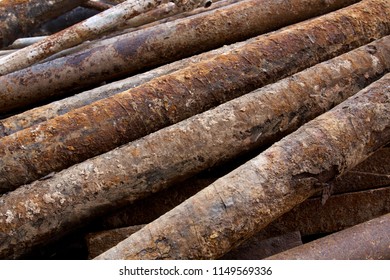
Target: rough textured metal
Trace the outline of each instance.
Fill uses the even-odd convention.
[[[131,226],[123,228],[114,229],[114,230],[105,231],[90,233],[85,237],[88,249],[89,254],[89,258],[92,259],[97,256],[114,246],[121,241],[128,237],[132,234],[141,229],[145,225],[137,225],[135,226]]]
[[[227,175],[221,178],[177,207],[146,226],[116,246],[97,257],[97,259],[213,259],[221,256],[263,228],[272,221],[309,197],[336,177],[352,168],[382,146],[390,142],[390,73],[386,76],[321,116],[306,124],[256,157]],[[388,239],[388,228],[387,224],[384,231]],[[387,241],[385,249],[389,249]]]
[[[17,257],[35,246],[67,232],[87,220],[98,216],[102,213],[159,191],[176,182],[257,146],[293,130],[306,121],[327,110],[337,102],[358,90],[362,83],[385,68],[380,61],[384,53],[390,44],[377,45],[375,54],[370,45],[314,67],[284,80],[224,104],[218,107],[161,130],[97,157],[90,159],[52,176],[19,188],[2,196],[0,202],[0,257]],[[301,183],[319,183],[343,171],[344,164],[350,167],[376,149],[383,141],[387,141],[389,127],[382,127],[388,120],[390,108],[381,100],[388,98],[388,93],[379,94],[389,80],[390,76],[386,76],[365,91],[325,115],[306,127],[310,144],[295,143],[292,136],[279,143],[276,148],[291,139],[284,147],[291,147],[291,158],[277,161],[292,173],[292,178],[286,178],[280,185],[289,186],[291,180],[298,191]],[[319,135],[314,123],[336,120],[340,127],[347,116],[349,122],[343,129],[342,141],[331,142],[324,148],[315,141],[330,141],[325,132]],[[335,173],[315,175],[323,170],[315,162],[324,159],[324,168],[330,168],[327,160],[338,161],[338,170],[334,165]],[[247,168],[241,168],[245,179],[259,187],[257,177],[252,174],[245,176]],[[222,255],[229,246],[223,240],[218,254]],[[291,203],[290,208],[299,202],[288,195],[283,197]],[[328,132],[335,137],[340,133],[338,129]],[[281,179],[280,174],[270,174],[270,178]],[[355,116],[344,113],[350,107]],[[311,152],[300,151],[303,147],[315,150]],[[215,214],[219,214],[220,204],[219,199]],[[270,149],[263,157],[272,157]],[[304,196],[310,196],[314,189],[310,189]],[[249,222],[247,230],[256,223]],[[298,158],[306,155],[311,160]],[[245,218],[253,217],[249,211]],[[369,119],[369,129],[364,126]],[[359,111],[362,102],[366,106]],[[91,148],[90,144],[85,142],[87,148]],[[356,131],[348,126],[353,124]],[[210,250],[217,249],[210,245]],[[200,253],[194,249],[193,254]],[[228,222],[229,226],[236,224]],[[373,150],[359,150],[365,148]],[[256,214],[257,219],[262,216]]]
[[[152,67],[180,59],[187,56],[249,38],[265,32],[333,10],[354,0],[339,0],[320,2],[313,0],[294,0],[282,1],[283,5],[273,0],[260,0],[263,5],[259,5],[259,0],[253,0],[240,3],[185,19],[179,20],[107,40],[105,45],[70,56],[34,66],[0,77],[0,111],[4,112],[27,106],[54,96],[60,96],[69,91],[79,88],[98,84],[107,80],[117,78],[137,72],[143,69]],[[346,50],[388,34],[389,4],[386,0],[371,0],[351,10],[360,20],[358,25],[356,19],[346,12],[346,18],[327,22],[328,33],[321,28],[322,21],[316,22],[317,26],[311,26],[315,30],[309,37],[304,37],[302,29],[300,38],[286,38],[282,45],[268,43],[268,48],[264,50],[267,54],[284,52],[291,45],[291,51],[304,52],[293,46],[307,40],[306,45],[313,39],[316,47],[323,49],[329,43],[333,43],[335,48],[341,48],[341,44],[346,45],[341,49]],[[301,54],[305,59],[310,54]],[[336,32],[334,37],[329,35]],[[350,24],[347,18],[352,19]]]
[[[184,12],[180,12],[176,6],[172,3],[169,3],[162,5],[156,9],[142,15],[133,18],[127,21],[124,26],[120,26],[118,29],[123,31],[117,34],[117,35],[126,33],[135,29],[129,29],[129,27],[133,27],[132,28],[141,26],[150,27],[159,24],[199,14],[207,11],[211,11],[217,9],[242,1],[244,2],[246,0],[220,0],[218,1],[213,1],[211,6],[207,4],[203,7],[198,8],[191,11]],[[112,37],[111,34],[107,36]]]
[[[87,0],[54,0],[50,1],[30,0],[20,0],[16,1],[6,0],[2,0],[0,3],[0,48],[5,47],[12,43],[16,39],[28,35],[32,28],[37,26],[43,22],[56,17],[67,11],[71,10]]]
[[[350,192],[358,190],[371,189],[369,188],[376,187],[376,188],[390,186],[390,148],[383,148],[380,153],[376,153],[375,155],[371,156],[369,160],[365,161],[336,181],[334,185],[334,193],[346,192]]]
[[[6,191],[77,163],[177,122],[285,76],[306,68],[323,60],[355,47],[370,38],[390,32],[390,3],[372,0],[298,25],[267,36],[259,37],[242,47],[168,75],[153,80],[136,88],[96,102],[43,123],[0,139],[0,190]],[[370,50],[362,51],[363,56],[369,56],[367,60],[355,64],[368,63],[367,77],[378,77],[378,72],[385,73],[387,56],[381,52],[387,52],[388,43],[378,47],[380,51]],[[355,80],[348,79],[346,83],[349,87],[341,95],[336,87],[337,96],[329,102],[334,104],[349,92],[368,80],[363,77],[352,76]],[[292,115],[288,122],[298,122],[302,120],[302,114]],[[319,105],[328,104],[329,100],[318,95]],[[370,51],[377,59],[373,67]],[[266,126],[277,133],[284,130]],[[357,71],[361,71],[352,64],[346,63]],[[363,30],[361,23],[368,17]],[[365,10],[365,4],[370,4],[369,10]],[[304,106],[304,112],[311,112]],[[283,103],[277,102],[280,106],[284,107]]]
[[[292,231],[299,230],[303,236],[319,234],[327,234],[342,230],[355,225],[385,214],[390,212],[390,187],[375,189],[335,195],[331,196],[323,206],[320,198],[313,198],[306,201],[296,207],[269,225],[260,235],[265,237]]]
[[[309,259],[324,260],[377,260],[390,259],[390,213],[377,218],[322,238],[273,256],[267,259],[280,260],[305,260]]]
[[[259,260],[301,245],[302,245],[301,234],[297,231],[288,233],[262,240],[253,240],[253,242],[241,246],[234,251],[222,257],[222,259]],[[146,225],[139,225],[92,233],[91,233],[86,236],[86,240],[90,259],[92,259],[103,253],[113,247],[139,230]]]
[[[262,240],[252,239],[252,242],[246,244],[239,247],[225,255],[219,259],[228,260],[260,260],[276,254],[296,247],[302,245],[301,235],[298,230],[297,232],[292,232]]]
[[[63,115],[73,110],[90,104],[94,102],[114,95],[121,92],[131,89],[147,82],[157,77],[172,73],[176,71],[205,60],[209,59],[244,45],[245,41],[226,46],[188,58],[180,60],[128,78],[101,86],[87,91],[82,92],[73,96],[50,103],[44,106],[34,108],[19,114],[0,120],[0,137],[3,137],[53,118],[57,116]]]
[[[390,148],[383,148],[338,179],[334,187],[334,193],[323,206],[320,199],[316,197],[311,198],[302,203],[269,225],[263,232],[258,235],[257,239],[261,240],[272,236],[286,233],[292,231],[300,231],[303,236],[335,232],[390,212],[390,178],[385,179],[381,178],[390,174],[390,163],[386,165],[390,156]],[[192,177],[167,189],[135,202],[119,210],[101,217],[95,222],[103,229],[111,229],[140,224],[148,224],[181,203],[199,191],[233,170],[234,166],[223,167],[226,172],[217,172],[218,176],[213,172]],[[356,178],[355,172],[359,170],[365,174],[369,173],[373,169],[382,171],[374,177],[368,175]],[[238,161],[237,166],[246,161]]]
[[[4,75],[27,67],[36,63],[49,56],[68,48],[78,45],[84,41],[95,38],[101,34],[110,30],[131,18],[156,7],[162,3],[162,0],[128,0],[96,15],[55,34],[51,35],[39,42],[18,51],[7,56],[0,58],[0,75]],[[206,0],[170,0],[182,11],[190,10],[200,6],[204,6]]]

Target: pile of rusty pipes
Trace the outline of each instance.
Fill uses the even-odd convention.
[[[390,221],[389,179],[390,107],[390,4],[387,0],[336,0],[319,2],[312,0],[269,1],[265,0],[223,0],[213,3],[204,0],[140,1],[27,1],[0,1],[0,192],[0,259],[35,258],[46,250],[60,250],[60,244],[73,234],[88,247],[89,258],[106,259],[260,259],[269,257],[283,259],[390,259],[388,230]],[[330,234],[309,246],[303,245],[307,237]],[[357,236],[364,241],[359,252],[354,251]],[[73,258],[84,258],[77,252],[67,252]],[[48,32],[53,24],[59,30]]]

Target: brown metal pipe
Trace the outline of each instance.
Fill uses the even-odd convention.
[[[330,260],[386,260],[390,259],[390,213],[385,215],[355,226],[319,239],[300,246],[272,256],[266,259],[273,260]]]
[[[129,19],[148,11],[160,5],[163,1],[159,0],[128,0],[116,6],[114,6],[98,14],[59,32],[49,36],[41,41],[17,51],[7,56],[0,58],[0,75],[4,75],[22,69],[39,62],[52,55],[68,48],[76,46],[89,39],[93,39],[106,32],[112,30],[117,26],[125,22]],[[179,10],[190,10],[205,4],[202,2],[208,0],[194,0],[190,1],[176,0],[169,0],[175,3]]]
[[[88,0],[54,0],[50,1],[32,0],[20,0],[16,1],[6,0],[2,0],[0,3],[0,48],[10,45],[15,39],[28,35],[31,31],[33,27],[36,27],[40,24],[56,17],[67,11],[69,11]]]
[[[0,77],[0,112],[5,113],[20,108],[25,108],[54,96],[59,97],[72,91],[88,86],[96,85],[107,80],[128,76],[144,69],[156,66],[177,60],[181,58],[242,40],[315,16],[325,13],[357,1],[358,0],[339,0],[318,2],[317,0],[294,0],[282,1],[283,5],[273,0],[248,0],[192,17],[156,26],[107,40],[105,45],[76,54],[37,65]],[[387,17],[382,24],[376,27],[375,34],[381,29],[381,35],[367,34],[364,43],[387,34],[388,5],[387,1],[371,0],[362,6],[370,6],[369,13],[364,16],[374,22],[381,21],[382,17]],[[367,22],[367,32],[371,33],[373,29],[373,24]],[[346,38],[328,38],[337,41]],[[358,33],[364,32],[360,25]],[[344,28],[350,28],[345,21]],[[349,49],[347,44],[343,50]],[[374,7],[380,7],[382,12]],[[333,25],[328,28],[338,28]]]
[[[77,227],[84,222],[103,213],[161,190],[183,179],[247,151],[273,141],[292,131],[305,122],[326,111],[331,107],[356,92],[373,78],[384,71],[386,63],[380,62],[389,58],[389,43],[380,44],[384,39],[304,71],[291,77],[221,105],[213,109],[163,129],[116,149],[73,166],[61,172],[17,189],[2,196],[0,206],[0,257],[17,257],[34,247]],[[376,113],[382,108],[381,116],[385,120],[389,115],[385,106],[373,106],[377,103],[363,99],[373,96],[367,93],[360,100],[366,104],[367,114],[357,116],[363,121],[371,120],[370,129],[375,129],[375,133],[369,134],[372,145],[379,145],[381,133]],[[362,157],[368,155],[368,151],[355,151],[352,147],[350,152]],[[348,144],[356,143],[345,137],[352,133],[346,126],[344,138]],[[329,158],[339,159],[340,155],[329,152]],[[376,83],[386,85],[389,76]],[[41,138],[48,134],[37,133],[34,137]],[[297,180],[306,174],[302,171]],[[357,129],[362,133],[363,129],[359,125]],[[342,119],[343,115],[337,115],[337,119]],[[345,142],[335,141],[339,145]],[[316,178],[308,181],[317,182]],[[328,138],[320,136],[319,140]],[[280,160],[287,163],[291,160]],[[312,157],[317,158],[318,152]],[[96,112],[102,114],[105,110]]]
[[[306,124],[269,148],[258,156],[231,172],[137,232],[111,249],[100,255],[95,259],[212,259],[220,257],[228,251],[259,231],[282,214],[287,212],[322,188],[336,177],[353,167],[378,149],[390,142],[390,86],[390,73],[381,79],[339,105]],[[385,250],[389,251],[389,222],[382,222],[385,226],[379,229],[382,233],[380,243]],[[356,241],[352,243],[356,246]]]
[[[252,242],[239,247],[232,253],[223,257],[222,259],[259,260],[301,245],[302,245],[301,234],[297,231],[295,232],[291,232],[261,240],[254,240]],[[90,259],[92,259],[103,253],[112,247],[116,246],[120,242],[127,238],[146,225],[136,225],[138,226],[133,226],[105,231],[91,233],[86,236],[86,240]]]
[[[334,183],[334,193],[323,206],[319,197],[310,198],[279,218],[268,226],[259,236],[268,237],[294,231],[300,231],[303,236],[336,232],[390,212],[390,178],[384,181],[372,181],[371,186],[367,182],[373,178],[368,176],[365,184],[356,185],[357,178],[353,178],[348,172]],[[103,229],[110,229],[150,223],[218,179],[216,175],[211,174],[193,177],[151,196],[133,203],[114,213],[102,216],[96,223]],[[390,148],[383,148],[360,164],[364,166],[375,166],[379,168],[382,164],[376,164],[375,160],[383,154],[382,161],[386,162],[389,157]],[[230,172],[233,168],[227,168],[226,172],[222,173],[220,177]],[[390,174],[390,165],[382,175]],[[362,168],[358,164],[351,172]],[[364,176],[360,181],[365,181]],[[369,171],[368,167],[364,170]]]
[[[19,114],[0,120],[0,138],[56,117],[67,113],[73,110],[90,104],[94,102],[114,95],[121,92],[131,89],[148,82],[155,78],[169,74],[208,59],[227,52],[244,45],[246,42],[241,42],[230,45],[177,61],[125,79],[111,83],[86,91],[80,93],[70,97],[53,102],[43,106],[34,108]]]
[[[30,128],[0,139],[0,189],[4,192],[97,155],[213,107],[282,77],[287,76],[359,45],[374,37],[380,37],[386,33],[390,33],[390,3],[384,0],[371,0],[303,23],[266,36],[261,36],[242,47],[168,75],[153,80],[136,88],[96,102]],[[383,59],[381,51],[387,52],[385,44],[377,54],[379,62]],[[361,29],[363,21],[365,28]],[[367,55],[365,50],[362,55]],[[297,117],[292,120],[301,119]]]

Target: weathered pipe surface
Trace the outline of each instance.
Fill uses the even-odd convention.
[[[236,256],[245,254],[244,248],[249,248],[263,240],[278,235],[282,235],[294,231],[300,232],[303,236],[336,232],[366,221],[370,220],[390,212],[390,187],[333,195],[328,199],[325,205],[321,205],[321,198],[310,198],[277,219],[271,223],[257,234],[247,240],[238,247],[222,257],[224,259],[240,259]],[[113,229],[89,235],[89,241],[90,255],[98,256],[97,252],[103,248],[107,250],[134,233],[132,225],[137,225],[140,223],[150,223],[202,189],[208,186],[207,182],[213,183],[216,178],[209,178],[209,180],[200,181],[195,178],[192,192],[190,182],[185,183],[185,192],[178,188],[174,188],[171,196],[168,195],[172,188],[162,191],[152,196],[136,202],[131,205],[124,210],[105,218],[104,227]]]
[[[373,166],[379,167],[390,159],[390,148],[382,148],[363,162],[339,178],[334,185],[334,193],[322,206],[320,198],[316,197],[308,199],[269,225],[261,235],[267,233],[266,238],[273,235],[283,234],[292,231],[300,231],[304,236],[322,233],[332,233],[371,219],[390,212],[390,176],[385,180],[373,180],[371,185],[367,182],[373,178],[367,175],[359,179],[366,182],[359,185],[354,177],[348,174],[357,170],[364,170],[366,175]],[[103,229],[110,229],[150,223],[199,191],[229,172],[218,175],[208,174],[195,176],[141,200],[136,201],[117,211],[103,216],[96,222]],[[390,173],[390,164],[384,173],[376,177],[383,177]],[[379,158],[383,159],[381,163],[375,162]],[[353,193],[342,193],[348,191]]]
[[[153,80],[136,88],[99,101],[48,121],[0,139],[0,191],[7,191],[51,173],[62,169],[107,151],[169,125],[175,123],[276,80],[281,77],[286,76],[355,47],[374,37],[379,37],[390,32],[390,3],[386,1],[366,1],[358,5],[338,11],[267,36],[261,36],[240,48],[165,76]],[[380,51],[369,50],[378,56],[378,61],[386,60]],[[290,117],[293,122],[301,119],[299,115]],[[387,45],[378,48],[386,52]],[[357,84],[366,79],[360,77]],[[376,67],[366,70],[375,72]],[[318,103],[323,104],[322,98]]]
[[[281,260],[314,260],[386,260],[390,259],[390,213],[377,218],[344,230],[325,237],[275,255],[266,259]]]
[[[236,250],[224,256],[219,259],[227,260],[260,260],[286,250],[302,245],[301,234],[300,236],[299,230],[295,232],[291,232],[278,236],[274,236],[267,239],[259,240],[253,239],[251,243],[239,246]]]
[[[390,73],[381,79],[326,113],[307,123],[256,157],[227,175],[219,179],[208,187],[148,225],[114,247],[97,257],[97,259],[212,259],[220,257],[266,226],[281,215],[287,212],[322,188],[336,177],[350,169],[381,147],[390,142]],[[386,235],[388,238],[388,226],[386,226]]]
[[[335,182],[334,188],[334,192],[351,192],[361,190],[381,187],[390,186],[390,148],[385,146],[380,152],[375,154],[352,170]]]
[[[97,11],[85,8],[80,6],[66,13],[61,14],[60,16],[47,22],[43,24],[38,28],[33,31],[33,34],[46,35],[50,35],[54,33],[58,32],[75,24],[95,15],[98,13]]]
[[[96,15],[48,37],[37,43],[17,51],[9,55],[0,58],[0,75],[4,75],[27,67],[36,63],[54,54],[71,47],[76,46],[87,40],[96,38],[103,33],[112,29],[129,19],[142,13],[150,10],[161,4],[162,0],[129,0]],[[182,10],[190,10],[203,5],[205,0],[169,0],[175,3],[178,8]]]
[[[244,45],[245,42],[241,42],[226,46],[197,55],[177,61],[171,63],[125,79],[111,83],[86,91],[80,93],[67,98],[56,101],[43,106],[34,108],[19,114],[0,120],[0,137],[3,137],[53,118],[57,116],[66,114],[72,110],[88,105],[96,101],[112,96],[116,94],[136,87],[153,79],[179,70],[204,60],[209,59]]]
[[[61,96],[72,90],[101,83],[109,79],[127,76],[144,69],[156,66],[211,49],[246,39],[274,29],[318,15],[348,4],[357,0],[339,0],[318,2],[317,0],[250,0],[188,18],[182,19],[135,32],[112,39],[107,39],[107,45],[98,47],[70,56],[40,64],[0,77],[0,112],[4,113],[33,104],[54,96]],[[373,39],[387,34],[389,15],[388,1],[382,0],[373,0],[357,7],[365,9],[356,13],[368,28],[364,44]],[[346,18],[343,24],[346,29],[339,39],[336,35],[328,39],[340,47],[337,41],[343,41],[345,35],[349,29],[357,28],[358,33],[364,32],[362,26],[351,25]],[[329,33],[339,26],[340,22],[328,23]],[[286,47],[295,43],[292,37]],[[373,23],[380,22],[384,16],[383,23],[378,24],[375,28]],[[314,33],[312,39],[319,40]],[[315,26],[318,31],[322,26]]]
[[[262,259],[298,246],[302,245],[301,235],[298,230],[295,232],[285,233],[279,236],[274,236],[268,239],[256,240],[243,246],[239,246],[236,251],[231,254],[224,256],[223,259],[234,259],[247,260]],[[86,240],[89,254],[88,256],[91,260],[130,236],[146,225],[137,225],[133,226],[105,231],[91,233],[86,236]]]
[[[128,227],[115,229],[107,231],[104,231],[89,233],[85,238],[89,252],[88,257],[91,259],[99,255],[114,246],[121,241],[125,239],[137,231],[141,229],[144,225],[137,225]]]
[[[323,206],[320,198],[312,198],[305,201],[270,224],[261,235],[269,236],[270,233],[277,234],[299,230],[303,236],[336,232],[385,214],[390,212],[390,186],[381,188],[334,195],[330,197]]]
[[[160,130],[145,137],[104,154],[80,163],[47,178],[19,188],[2,196],[0,200],[0,258],[14,258],[23,254],[31,248],[63,234],[92,218],[168,187],[176,182],[234,157],[248,150],[274,140],[297,128],[306,121],[326,111],[336,103],[341,101],[358,90],[373,77],[384,71],[383,57],[389,58],[389,44],[375,44],[375,48],[371,45],[356,50],[328,62],[316,66],[277,83],[268,86],[176,124]],[[381,131],[378,118],[382,117],[385,122],[390,115],[385,103],[381,108],[376,102],[359,97],[364,102],[369,113],[355,113],[359,123],[351,116],[350,125],[354,124],[362,136],[368,137],[372,145],[379,145],[381,136],[389,131]],[[360,138],[356,134],[353,142],[348,138],[351,131],[347,125],[342,138],[355,148],[351,150],[357,161],[367,154],[357,150]],[[314,161],[322,159],[320,147],[314,142],[307,146],[315,150],[311,155]],[[307,170],[295,176],[295,181],[302,182],[307,172],[317,172],[308,167],[309,159],[301,166]],[[290,159],[279,162],[301,165],[301,160],[295,156]],[[360,124],[370,118],[370,129],[367,133]],[[330,153],[334,150],[325,150],[332,160],[338,160],[341,155]],[[388,83],[390,77],[387,76],[375,85],[381,90],[381,85]],[[374,86],[366,93],[367,99],[377,93]],[[342,126],[342,115],[337,109],[334,113]],[[297,144],[290,148],[303,156]],[[335,148],[343,144],[343,141],[335,141]],[[310,130],[316,140],[319,132]],[[279,178],[279,175],[271,174],[270,178]],[[292,173],[297,170],[288,165]],[[321,134],[319,140],[328,138]],[[307,181],[319,182],[314,178]],[[245,176],[250,181],[253,176]],[[354,99],[343,106],[353,103]],[[379,103],[382,96],[378,94]]]
[[[6,0],[2,0],[0,3],[0,48],[5,47],[12,43],[16,39],[28,35],[32,28],[37,26],[43,22],[47,21],[56,17],[67,11],[71,10],[74,8],[87,1],[88,0],[54,0],[50,1],[30,0],[20,0],[16,1]]]

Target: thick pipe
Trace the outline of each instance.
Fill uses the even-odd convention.
[[[170,211],[96,258],[97,259],[214,259],[220,257],[265,227],[271,222],[324,187],[337,177],[353,167],[377,150],[390,142],[390,73],[384,77],[337,106],[301,127],[256,157],[215,182]],[[381,248],[389,253],[389,222],[382,220],[383,226],[379,228]],[[352,245],[356,248],[356,240]]]
[[[41,41],[17,51],[5,57],[0,57],[0,75],[4,75],[25,68],[38,62],[52,55],[68,48],[76,46],[87,40],[96,38],[101,34],[108,31],[125,22],[129,19],[155,8],[161,4],[161,0],[129,0],[122,3],[96,15],[55,34],[49,36]],[[189,1],[177,0],[169,0],[176,4],[181,9],[186,10],[190,10],[203,5],[205,0],[193,0]]]
[[[389,45],[376,42],[330,61],[313,67],[291,77],[229,102],[203,113],[161,130],[97,157],[90,159],[51,176],[19,188],[2,196],[0,200],[0,257],[17,257],[34,247],[75,228],[84,222],[105,212],[154,193],[190,176],[249,150],[274,141],[297,128],[305,122],[326,111],[337,103],[352,95],[379,73],[383,72],[386,67],[381,60],[389,58]],[[390,115],[386,106],[377,105],[384,97],[378,93],[377,101],[371,99],[377,89],[373,86],[366,90],[367,94],[356,101],[365,102],[367,111],[356,116],[363,122],[370,120],[370,130],[366,131],[357,122],[349,120],[375,147],[381,143],[381,136],[386,136],[387,130],[383,131],[378,119],[382,118],[384,125]],[[351,150],[354,154],[353,159],[359,160],[370,151],[355,150],[362,146],[355,144]],[[345,126],[345,144],[342,140],[336,145],[351,145],[360,139],[349,140],[348,136],[353,132]],[[376,83],[378,90],[390,80],[390,74]],[[339,160],[340,156],[329,151],[329,158]],[[337,109],[335,113],[341,122],[343,116]],[[306,174],[303,173],[294,177],[299,181]],[[356,98],[340,107],[343,108],[353,102]],[[309,182],[318,182],[314,175],[314,179],[308,179]],[[291,167],[291,172],[301,172]],[[303,165],[309,172],[316,172]],[[289,163],[289,160],[281,160],[281,163]],[[316,148],[316,144],[306,146]],[[312,131],[315,138],[318,132]],[[319,151],[312,157],[317,158]],[[319,136],[319,140],[328,138]],[[35,136],[42,137],[42,133]],[[344,167],[340,164],[340,171]]]
[[[386,260],[390,259],[390,212],[388,214],[344,230],[297,247],[275,255],[268,258],[270,260],[357,260]]]
[[[198,53],[242,40],[318,15],[334,10],[357,0],[338,0],[319,2],[315,0],[250,0],[188,18],[182,19],[106,40],[106,45],[87,50],[77,54],[40,64],[0,77],[0,112],[5,113],[18,108],[21,109],[54,97],[59,97],[77,89],[98,84],[105,81],[131,75],[144,69],[167,63]],[[363,1],[360,13],[364,22],[367,17],[367,31],[363,44],[388,34],[388,1],[382,0]],[[345,21],[343,26],[345,34],[340,34],[341,38],[328,38],[339,46],[336,40],[343,40],[349,28],[358,29],[350,32],[365,33],[361,26],[351,26]],[[9,64],[4,62],[4,58],[0,58],[0,66],[4,68]],[[333,23],[328,22],[329,29],[337,28]],[[375,22],[382,22],[375,27],[376,31],[373,30]],[[343,50],[348,49],[348,42],[342,42],[346,45]],[[26,55],[21,57],[26,60]],[[320,25],[315,28],[320,29]],[[305,39],[310,42],[310,38]]]
[[[0,139],[0,191],[7,191],[102,153],[213,107],[278,79],[289,75],[355,47],[374,37],[380,37],[386,33],[390,33],[390,2],[371,0],[280,31],[266,36],[261,36],[239,48],[165,76],[160,77],[138,87],[83,107],[48,121]],[[378,61],[383,61],[382,53],[375,50],[369,50],[378,56]],[[374,75],[379,67],[370,68]],[[386,52],[387,44],[379,49]],[[371,56],[364,63],[368,62],[371,67]],[[366,56],[367,52],[363,51],[362,55]],[[361,22],[365,22],[363,30]],[[298,115],[294,120],[301,119]]]

